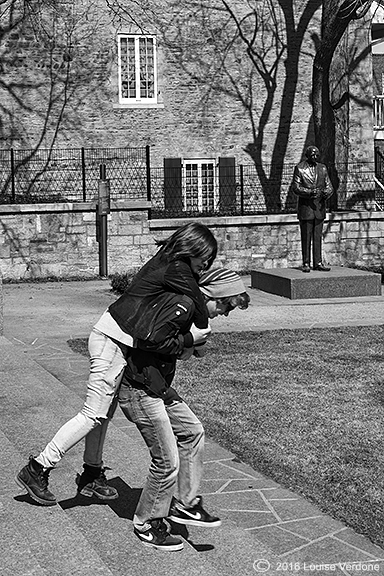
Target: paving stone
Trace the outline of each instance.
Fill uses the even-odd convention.
[[[307,518],[315,517],[319,515],[319,510],[313,505],[301,497],[296,500],[279,500],[271,501],[270,504],[273,508],[278,516],[284,521],[292,520],[296,519]]]
[[[205,477],[208,479],[234,479],[238,478],[240,479],[244,479],[244,474],[240,471],[233,467],[227,464],[220,461],[217,462],[213,461],[205,462]]]
[[[208,437],[206,437],[205,442],[205,450],[204,459],[207,464],[210,460],[217,461],[221,461],[225,466],[226,464],[230,465],[234,459],[234,455],[230,452],[222,447],[220,445],[213,441]]]
[[[296,500],[300,498],[297,494],[287,489],[281,487],[277,487],[273,490],[264,492],[265,497],[268,501],[283,500]]]
[[[295,533],[301,536],[307,537],[312,540],[337,532],[341,534],[341,530],[345,530],[345,526],[340,522],[320,513],[319,515],[311,518],[282,522],[282,526],[286,529]]]
[[[204,483],[203,485],[206,491],[223,493],[243,491],[252,490],[257,488],[258,480],[254,479],[222,480],[218,480],[204,479]],[[207,485],[211,486],[211,490],[207,490]],[[216,489],[213,487],[216,486]]]
[[[373,559],[379,559],[384,562],[384,553],[383,549],[375,545],[362,535],[358,534],[349,528],[345,528],[345,529],[337,533],[335,537],[340,540],[348,544],[366,552],[371,555]]]
[[[260,511],[270,512],[271,510],[258,491],[241,491],[243,492],[211,494],[209,499],[216,504],[215,505],[220,507],[221,510],[230,511],[251,511],[255,512]]]
[[[302,547],[288,551],[281,557],[292,562],[299,561],[302,563],[327,564],[333,564],[350,562],[362,562],[369,563],[372,559],[372,555],[366,552],[357,549],[353,546],[350,546],[338,539],[330,537],[326,537],[310,542]]]
[[[276,555],[280,556],[294,549],[311,542],[306,538],[301,537],[280,529],[277,525],[273,526],[269,526],[256,529],[251,531],[256,535],[256,537],[260,540],[268,545]]]
[[[269,511],[260,511],[256,512],[252,511],[240,511],[236,510],[232,511],[224,510],[220,509],[220,517],[224,519],[228,519],[244,529],[252,529],[257,528],[262,526],[275,525],[279,522],[278,521],[273,513]]]

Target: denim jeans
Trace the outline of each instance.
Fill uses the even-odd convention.
[[[141,530],[150,529],[149,520],[164,518],[168,516],[172,500],[174,496],[185,506],[194,505],[201,479],[203,468],[204,434],[203,426],[195,415],[183,401],[176,400],[169,404],[164,404],[163,399],[150,396],[143,390],[133,388],[125,384],[120,388],[119,397],[119,403],[126,417],[136,425],[149,449],[151,457],[149,472],[133,520],[134,525]]]
[[[77,415],[61,427],[54,437],[36,459],[41,464],[46,468],[54,467],[61,459],[66,452],[85,437],[84,463],[98,467],[103,465],[102,454],[105,436],[112,411],[113,401],[119,386],[126,363],[125,358],[127,347],[114,341],[100,332],[94,329],[89,338],[88,345],[90,356],[90,371],[86,399],[82,409]]]

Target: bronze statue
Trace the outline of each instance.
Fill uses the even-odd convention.
[[[326,166],[318,162],[320,154],[319,149],[314,146],[309,146],[306,150],[305,155],[306,159],[300,163],[295,167],[293,180],[293,191],[298,197],[298,216],[300,224],[302,253],[303,264],[302,271],[307,273],[311,270],[310,266],[311,244],[313,257],[312,260],[313,270],[328,271],[331,269],[322,263],[322,238],[323,224],[326,214],[326,200],[333,194],[333,189],[329,177]]]

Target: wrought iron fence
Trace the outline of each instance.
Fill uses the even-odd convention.
[[[150,151],[148,146],[141,148],[121,148],[30,150],[0,150],[0,203],[19,203],[92,201],[97,197],[100,174],[100,165],[106,165],[106,176],[110,183],[111,199],[149,199],[152,205],[151,218],[158,218],[245,215],[295,212],[297,199],[290,189],[295,164],[285,164],[281,173],[268,163],[262,166],[248,165],[235,165],[234,159],[223,158],[212,171],[212,165],[201,163],[198,171],[192,160],[187,171],[180,162],[159,167],[150,167]],[[342,210],[384,209],[384,159],[379,160],[376,154],[375,163],[351,163],[347,165],[337,165],[336,170],[338,181],[338,208]]]
[[[168,218],[186,216],[245,215],[295,213],[297,206],[297,198],[291,188],[295,164],[286,164],[281,174],[276,174],[272,165],[264,164],[261,168],[254,165],[238,165],[230,176],[225,176],[220,180],[219,174],[211,183],[196,179],[191,185],[186,175],[175,169],[172,176],[172,170],[165,176],[163,168],[151,169],[152,218]],[[375,164],[369,163],[337,164],[335,173],[338,181],[338,210],[349,210],[384,209],[384,200],[381,189],[375,179]]]
[[[100,174],[100,165],[105,164],[107,177],[110,181],[111,195],[113,199],[128,198],[147,198],[148,192],[147,171],[149,147],[141,148],[102,148],[15,150],[0,150],[0,203],[24,203],[76,201],[90,201],[97,197]]]
[[[294,166],[286,165],[281,176],[274,175],[273,170],[271,176],[264,176],[271,173],[271,165],[265,165],[258,170],[255,165],[237,165],[224,171],[209,175],[198,175],[194,177],[176,168],[171,169],[157,168],[151,168],[151,183],[152,217],[162,218],[184,216],[244,215],[291,212],[296,209],[296,201],[291,199],[290,188]]]

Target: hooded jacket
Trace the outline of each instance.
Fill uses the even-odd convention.
[[[151,319],[148,324],[149,330],[145,340],[137,339],[137,348],[130,348],[130,353],[126,359],[127,363],[122,380],[122,386],[127,385],[144,390],[150,395],[161,398],[167,403],[178,397],[177,393],[171,387],[175,372],[177,359],[185,349],[193,346],[193,337],[189,331],[191,326],[195,310],[195,306],[191,298],[181,295],[168,294],[164,294],[155,301],[150,308],[148,315]]]

